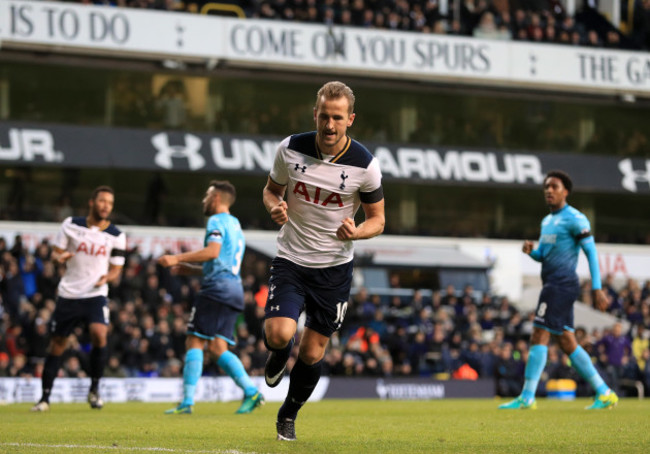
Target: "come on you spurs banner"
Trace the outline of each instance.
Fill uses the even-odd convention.
[[[394,77],[416,80],[428,80],[514,86],[525,88],[582,91],[605,94],[631,93],[647,95],[650,91],[650,54],[578,47],[452,37],[451,36],[295,23],[283,21],[247,20],[167,12],[80,5],[65,3],[2,0],[0,4],[0,44],[4,47],[112,55],[127,58],[172,58],[209,64],[223,61],[232,65],[262,65],[276,69],[355,74],[361,73],[368,77]]]

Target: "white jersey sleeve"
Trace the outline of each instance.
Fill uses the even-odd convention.
[[[363,194],[370,194],[376,191],[381,188],[382,176],[378,161],[374,156],[367,168],[365,178],[361,181],[359,190]],[[366,202],[365,201],[362,194],[362,201]],[[371,200],[368,201],[371,203]]]

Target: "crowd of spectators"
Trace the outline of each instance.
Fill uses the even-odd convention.
[[[596,2],[584,1],[577,13],[570,16],[560,0],[460,0],[458,9],[453,1],[448,1],[446,10],[441,10],[441,3],[437,0],[279,0],[245,0],[237,1],[225,0],[221,3],[240,5],[246,17],[393,30],[481,37],[488,39],[502,39],[628,49],[650,49],[650,0],[635,0],[631,2],[621,2],[621,23],[618,29],[595,9]],[[200,0],[81,0],[86,3],[179,11],[200,12],[206,3],[220,3]]]
[[[326,374],[333,376],[422,376],[440,379],[461,378],[493,378],[498,396],[516,396],[521,389],[534,313],[521,313],[507,298],[478,293],[469,286],[460,291],[451,287],[426,293],[417,289],[408,297],[370,294],[362,287],[354,290],[342,329],[334,335],[324,361]],[[133,251],[128,257],[119,283],[110,287],[109,359],[105,372],[106,377],[181,377],[186,324],[193,297],[201,286],[197,278],[172,275],[168,270],[158,267],[153,258],[146,258]],[[48,324],[55,306],[56,287],[64,268],[50,260],[51,248],[45,240],[33,251],[25,251],[19,237],[10,250],[0,237],[0,377],[40,377],[48,346]],[[604,284],[611,299],[610,312],[630,322],[630,332],[623,332],[621,322],[606,330],[588,332],[578,324],[576,335],[578,341],[592,357],[603,377],[624,395],[631,390],[630,383],[643,381],[647,390],[650,385],[650,280],[642,288],[632,279],[619,289],[615,289],[609,276]],[[267,292],[268,258],[251,252],[246,254],[242,269],[246,306],[236,328],[236,351],[251,376],[262,376],[267,353],[262,340],[261,328]],[[73,332],[60,375],[67,377],[86,377],[90,345],[88,334],[81,326]],[[579,383],[579,395],[589,395],[590,389],[568,364],[568,359],[556,346],[551,346],[544,380],[555,378],[573,378]],[[204,375],[221,375],[220,369],[206,356]],[[392,279],[390,285],[399,286],[398,280]],[[289,365],[297,356],[297,346]]]

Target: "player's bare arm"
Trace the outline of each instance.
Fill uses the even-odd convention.
[[[95,285],[95,287],[99,287],[109,282],[114,283],[118,282],[121,275],[123,266],[114,265],[110,265],[108,273],[104,275],[99,279]]]
[[[365,215],[365,221],[355,227],[354,219],[348,218],[344,219],[341,225],[337,230],[336,234],[338,239],[344,241],[364,239],[368,239],[383,233],[385,223],[384,204],[383,198],[381,201],[370,204],[362,203],[362,207]]]
[[[73,253],[62,249],[55,246],[53,246],[52,257],[53,260],[60,264],[63,264],[75,255]]]
[[[274,182],[269,178],[263,192],[263,202],[273,221],[280,225],[282,225],[288,222],[288,205],[283,199],[286,187],[278,184]]]
[[[184,262],[180,262],[177,266],[173,266],[171,270],[173,274],[187,276],[199,276],[203,274],[203,268],[201,265],[197,265],[192,263]]]
[[[526,254],[530,254],[530,253],[533,249],[534,245],[533,241],[527,240],[525,241],[524,242],[522,248],[522,252]]]
[[[158,258],[157,263],[166,268],[179,265],[182,262],[202,263],[214,259],[218,257],[221,249],[221,244],[216,242],[212,242],[202,249],[194,251],[172,255],[164,255]]]

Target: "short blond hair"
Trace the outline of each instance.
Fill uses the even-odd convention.
[[[352,89],[345,84],[339,81],[329,81],[318,90],[315,108],[318,109],[322,98],[329,99],[336,99],[342,97],[347,98],[349,105],[349,109],[348,113],[351,114],[354,112],[355,97]]]

